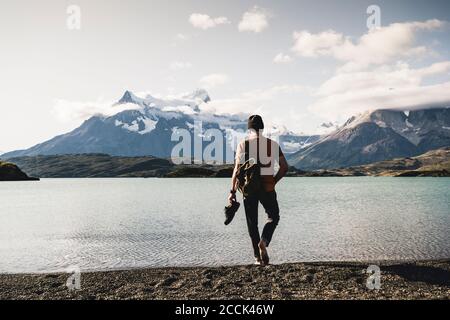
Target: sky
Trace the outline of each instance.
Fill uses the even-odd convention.
[[[127,91],[146,92],[159,97],[173,97],[204,87],[213,99],[203,110],[218,113],[258,113],[273,123],[280,124],[295,132],[320,133],[324,122],[342,123],[350,116],[370,109],[387,108],[406,110],[450,105],[450,1],[428,0],[367,1],[363,0],[315,1],[181,0],[142,1],[138,0],[50,0],[32,1],[17,0],[0,3],[0,152],[26,148],[75,128],[92,115],[105,111]],[[370,5],[378,6],[381,19],[367,10]]]

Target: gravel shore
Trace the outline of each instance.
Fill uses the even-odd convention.
[[[81,289],[69,291],[66,285],[68,274],[0,274],[0,299],[446,299],[450,299],[450,260],[403,262],[385,262],[376,264],[381,268],[381,289],[369,290],[366,286],[368,275],[365,270],[372,263],[298,263],[265,266],[249,266],[172,268],[156,268],[116,271],[88,272],[81,274]]]

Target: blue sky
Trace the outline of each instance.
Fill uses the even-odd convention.
[[[267,119],[296,131],[309,133],[320,132],[320,124],[329,121],[343,121],[352,114],[375,108],[409,109],[450,104],[450,26],[450,1],[148,1],[80,1],[45,1],[33,2],[20,0],[0,4],[0,37],[2,44],[0,63],[0,93],[2,104],[0,151],[7,151],[27,147],[72,129],[94,113],[107,109],[126,89],[162,96],[178,95],[202,86],[207,89],[213,100],[207,111],[222,113],[260,113]],[[368,31],[366,8],[374,3],[381,8],[381,29]],[[81,9],[80,30],[69,30],[67,26],[67,6],[74,4]]]

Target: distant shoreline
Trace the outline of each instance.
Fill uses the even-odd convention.
[[[230,178],[233,171],[233,164],[186,164],[176,165],[169,159],[165,159],[148,156],[131,157],[117,156],[112,156],[105,154],[73,154],[69,155],[28,156],[7,159],[29,175],[44,178],[84,178],[133,177],[194,178]],[[433,150],[419,156],[408,158],[400,158],[344,168],[314,170],[306,171],[291,166],[286,176],[295,177],[329,177],[374,176],[413,177],[421,176],[440,177],[450,177],[450,147]]]
[[[69,274],[61,273],[37,274],[0,274],[0,299],[446,299],[450,299],[450,259],[408,262],[379,262],[381,273],[381,289],[369,290],[366,286],[368,275],[365,269],[373,262],[324,262],[290,263],[261,267],[252,265],[215,267],[171,267],[89,272],[81,273],[81,290],[69,291],[65,284]]]

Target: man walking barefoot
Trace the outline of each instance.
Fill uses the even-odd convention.
[[[242,181],[238,181],[238,172],[243,164],[250,161],[258,164],[260,172],[257,178],[259,186],[253,193],[244,194],[244,205],[248,230],[252,243],[256,264],[261,265],[265,265],[269,264],[269,257],[267,249],[280,218],[275,186],[288,171],[288,164],[277,142],[263,136],[264,124],[262,118],[258,115],[251,115],[248,120],[248,128],[250,131],[248,138],[241,142],[237,148],[235,160],[235,166],[232,178],[232,185],[228,199],[231,203],[236,200],[236,192],[238,185],[245,183]],[[260,237],[258,228],[258,207],[260,202],[262,204],[268,217]],[[275,163],[278,163],[279,169],[275,175]]]

